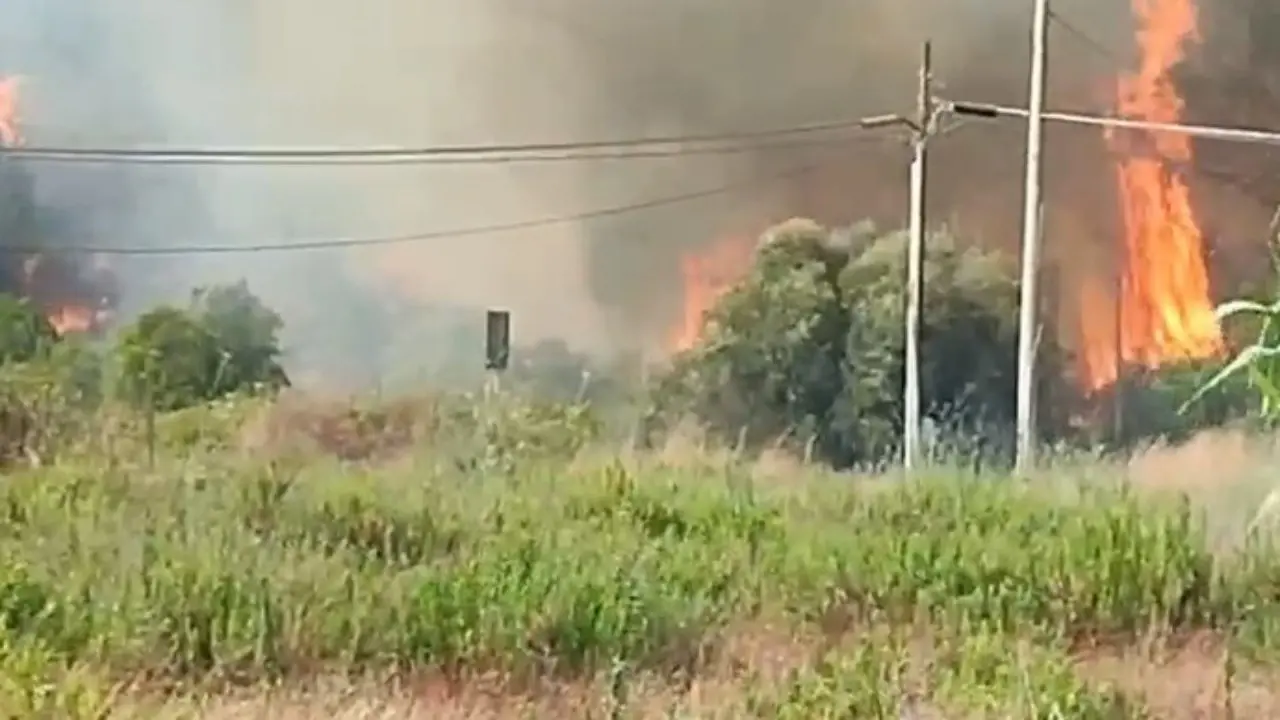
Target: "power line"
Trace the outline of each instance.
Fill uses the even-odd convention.
[[[1280,131],[1234,128],[1178,123],[1159,122],[1077,113],[1055,112],[1045,112],[1042,116],[1044,120],[1070,124],[1153,132],[1181,134],[1199,138],[1251,144],[1280,145]],[[950,104],[952,110],[960,114],[993,117],[1011,117],[1026,118],[1030,114],[1026,108],[983,103],[963,102],[954,102]]]
[[[1045,114],[1045,119],[1075,124],[1125,129],[1182,134],[1206,139],[1255,144],[1280,144],[1280,131],[1177,123],[1164,123],[1084,114],[1059,112]],[[1123,65],[1120,54],[1056,12],[1050,11],[1050,19],[1119,69]],[[1025,117],[1027,113],[1024,109],[991,105],[986,107],[989,111],[1008,116]]]
[[[732,193],[805,175],[819,168],[822,163],[808,163],[777,174],[747,178],[734,183],[681,194],[656,198],[645,201],[587,211],[570,215],[553,216],[527,220],[400,235],[320,239],[245,245],[199,245],[183,247],[111,246],[98,247],[61,245],[47,246],[30,246],[8,245],[0,247],[1,252],[69,255],[74,254],[91,254],[117,256],[158,256],[226,254],[315,250],[403,244],[431,240],[513,232],[616,216]]]
[[[1270,204],[1273,200],[1256,197],[1255,189],[1249,186],[1250,180],[1233,175],[1224,171],[1197,166],[1162,155],[1154,148],[1147,148],[1144,153],[1168,163],[1183,172],[1211,178],[1265,204]],[[1110,64],[1118,71],[1123,71],[1125,64],[1120,53],[1113,48],[1099,40],[1060,14],[1050,9],[1049,16],[1052,21]]]
[[[859,132],[846,132],[839,136],[815,139],[778,140],[766,142],[711,145],[666,149],[591,149],[583,151],[554,153],[543,151],[513,154],[449,155],[437,156],[408,154],[371,157],[355,156],[306,156],[272,157],[213,155],[197,156],[159,155],[55,155],[28,157],[23,150],[0,151],[0,156],[8,155],[19,159],[58,163],[207,166],[211,165],[268,166],[331,166],[335,165],[386,166],[393,165],[442,166],[523,164],[670,158],[732,155],[785,150],[847,145],[871,138]]]
[[[1117,66],[1122,64],[1117,52],[1076,25],[1051,8],[1047,10],[1050,21],[1070,34],[1082,43],[1088,46],[1100,55]]]
[[[745,142],[860,129],[860,120],[852,119],[754,131],[659,136],[609,140],[562,142],[454,145],[420,147],[320,148],[265,149],[261,148],[85,148],[46,146],[17,146],[0,149],[0,155],[27,160],[54,162],[201,164],[389,164],[459,162],[535,162],[616,157],[646,157],[645,150],[662,155],[737,152],[753,150]],[[666,147],[686,145],[711,145],[705,148]],[[626,149],[636,150],[636,154],[622,155]],[[738,146],[714,145],[737,142]]]

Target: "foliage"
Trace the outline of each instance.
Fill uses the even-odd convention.
[[[1273,554],[1258,546],[1235,558],[1211,548],[1189,509],[1085,485],[1068,495],[1046,482],[1025,485],[948,473],[868,493],[799,467],[780,494],[756,486],[752,466],[710,462],[685,466],[612,456],[595,463],[548,457],[537,446],[511,447],[512,465],[462,468],[440,461],[440,451],[377,469],[316,463],[285,467],[228,453],[176,449],[150,473],[98,465],[60,466],[15,476],[0,487],[2,570],[0,574],[0,701],[60,704],[53,717],[91,717],[62,707],[109,700],[92,681],[146,673],[180,687],[213,679],[285,681],[325,666],[362,674],[415,665],[462,675],[472,669],[505,671],[514,677],[619,674],[625,681],[695,676],[728,647],[731,629],[774,622],[798,639],[819,631],[825,639],[781,682],[743,680],[751,699],[735,713],[742,717],[895,717],[903,702],[927,703],[956,716],[1141,718],[1142,701],[1075,673],[1072,650],[1094,638],[1110,643],[1145,643],[1155,634],[1185,635],[1236,627],[1240,646],[1273,637],[1279,622],[1268,582],[1280,568]],[[910,676],[924,679],[921,693],[904,686]],[[46,695],[25,692],[42,684],[61,689]]]
[[[1107,444],[1117,449],[1130,448],[1155,440],[1171,443],[1183,442],[1200,430],[1230,425],[1257,424],[1259,406],[1256,396],[1244,377],[1235,377],[1217,385],[1215,392],[1200,395],[1201,388],[1219,369],[1217,360],[1193,360],[1172,364],[1140,374],[1131,374],[1109,389],[1098,404],[1114,407],[1113,403],[1119,401],[1119,427],[1108,427]],[[1113,411],[1111,423],[1118,419]]]
[[[794,221],[771,230],[763,239],[751,274],[722,298],[707,319],[703,342],[678,359],[655,391],[653,414],[659,425],[674,415],[693,414],[722,436],[754,446],[786,436],[809,446],[816,455],[842,466],[891,458],[901,431],[904,340],[903,311],[906,239],[904,233],[879,234],[865,225],[837,234],[810,222]],[[1016,282],[994,255],[962,246],[944,231],[928,237],[922,334],[922,392],[927,416],[946,438],[977,437],[979,448],[1005,443],[1012,420],[1016,367]],[[1052,348],[1041,351],[1042,378],[1056,378],[1060,360]],[[1062,423],[1042,423],[1052,429]]]
[[[1227,336],[1235,341],[1230,344],[1239,350],[1217,373],[1203,380],[1183,405],[1182,411],[1187,412],[1206,402],[1232,392],[1246,390],[1253,392],[1252,415],[1264,423],[1273,424],[1280,419],[1280,298],[1276,285],[1276,279],[1280,277],[1280,238],[1269,237],[1266,246],[1270,272],[1265,285],[1270,292],[1249,292],[1236,299],[1220,304],[1215,313],[1220,324],[1230,321],[1226,329]]]
[[[196,291],[190,308],[161,307],[146,313],[121,333],[116,350],[119,366],[119,390],[130,401],[164,411],[180,409],[240,391],[257,389],[272,390],[288,384],[288,379],[279,363],[281,352],[277,336],[282,324],[278,315],[261,304],[242,282],[235,285]]]
[[[12,295],[0,294],[0,364],[29,361],[47,353],[58,340],[57,333],[51,324],[39,310],[27,300]]]
[[[0,385],[0,466],[19,460],[46,462],[89,426],[85,411],[92,409],[101,398],[101,363],[96,353],[81,342],[59,338],[47,319],[27,301],[0,294]]]
[[[209,389],[213,387],[222,360],[212,336],[192,313],[175,307],[161,307],[146,313],[121,333],[117,348],[120,371],[118,390],[128,399],[136,404],[150,406],[160,410],[174,410],[190,406],[207,398]]]
[[[814,224],[797,222],[778,228],[762,245],[750,278],[724,296],[708,316],[702,343],[676,360],[673,370],[663,378],[655,398],[660,410],[689,412],[708,422],[728,440],[741,440],[752,446],[792,433],[813,434],[825,448],[839,443],[831,429],[835,404],[843,385],[842,369],[849,314],[840,301],[839,275],[849,261],[849,254],[829,244],[826,232]]]
[[[277,389],[288,385],[288,379],[280,363],[282,355],[279,338],[283,325],[281,317],[250,292],[246,283],[242,282],[199,290],[195,293],[193,305],[201,322],[213,339],[222,359],[214,386],[208,393],[215,397],[245,389]]]
[[[1280,420],[1280,301],[1268,304],[1246,300],[1237,300],[1220,305],[1217,312],[1219,319],[1225,320],[1241,316],[1251,317],[1259,324],[1255,341],[1243,347],[1215,374],[1204,381],[1183,407],[1189,409],[1211,397],[1219,396],[1242,379],[1247,380],[1247,386],[1255,393],[1257,414],[1260,419],[1269,423]]]
[[[0,466],[24,460],[39,463],[51,461],[70,446],[81,444],[94,428],[94,413],[101,398],[101,369],[99,357],[90,349],[77,343],[64,341],[55,345],[42,357],[31,361],[0,364]]]

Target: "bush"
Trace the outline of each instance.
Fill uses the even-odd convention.
[[[676,359],[653,393],[650,419],[659,431],[677,417],[694,415],[718,437],[752,447],[780,439],[804,446],[815,456],[841,466],[883,461],[896,451],[903,415],[905,233],[880,234],[866,225],[835,233],[812,222],[795,220],[772,229],[763,237],[752,273],[723,297],[707,317],[702,343]],[[924,315],[922,319],[922,391],[926,415],[945,438],[977,438],[975,450],[989,451],[1007,446],[1013,421],[1016,374],[1016,280],[993,254],[961,247],[947,232],[935,232],[928,238]],[[1051,347],[1041,352],[1042,377],[1050,384],[1060,377],[1061,358]],[[1053,434],[1066,423],[1046,416],[1040,425]]]
[[[0,364],[0,467],[24,460],[37,464],[48,462],[70,446],[83,442],[93,429],[94,417],[90,411],[100,400],[99,359],[92,351],[75,343],[59,343],[46,356],[36,360]]]
[[[281,352],[278,339],[281,322],[279,317],[251,294],[242,282],[236,285],[196,291],[190,308],[160,307],[145,314],[121,333],[117,350],[120,371],[119,388],[123,396],[134,403],[163,411],[175,410],[242,391],[260,389],[275,390],[288,384],[288,378],[279,362]]]
[[[48,352],[58,340],[57,333],[46,317],[28,300],[5,294],[0,294],[0,364],[29,361]]]
[[[1156,440],[1173,443],[1185,441],[1197,431],[1234,424],[1244,421],[1253,426],[1258,424],[1260,405],[1255,392],[1244,377],[1235,377],[1216,386],[1212,392],[1196,398],[1198,392],[1219,369],[1220,361],[1213,359],[1181,362],[1124,378],[1114,387],[1108,389],[1101,401],[1108,404],[1115,402],[1118,393],[1120,405],[1120,427],[1109,427],[1106,444],[1114,449],[1128,448]],[[1113,424],[1117,414],[1113,411],[1112,420]]]
[[[283,325],[281,317],[250,292],[244,281],[232,285],[220,286],[196,291],[194,304],[202,324],[213,339],[220,355],[220,365],[209,395],[216,397],[251,388],[277,389],[288,386],[289,380],[280,363],[282,354],[279,338]]]

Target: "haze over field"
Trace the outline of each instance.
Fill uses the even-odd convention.
[[[603,139],[770,128],[910,109],[920,40],[933,37],[942,89],[947,96],[1018,103],[1025,97],[1026,3],[965,0],[855,3],[816,0],[798,8],[762,0],[676,2],[549,0],[532,7],[509,0],[454,3],[395,0],[367,7],[329,0],[275,0],[269,3],[171,3],[158,0],[12,0],[0,13],[0,66],[21,78],[25,133],[32,144],[229,146],[282,145],[346,146],[505,143]],[[801,214],[839,222],[870,216],[896,226],[905,215],[905,155],[895,143],[668,158],[502,165],[354,167],[222,167],[35,165],[39,201],[69,219],[61,235],[104,245],[250,245],[301,238],[386,236],[563,216],[697,191],[820,161],[811,173],[718,196],[597,220],[556,224],[521,231],[340,251],[117,259],[125,310],[184,294],[192,284],[243,276],[285,316],[295,364],[344,355],[343,372],[359,368],[371,347],[389,342],[376,326],[414,324],[425,341],[442,342],[456,321],[425,310],[392,318],[367,296],[435,305],[504,306],[514,311],[520,339],[563,337],[578,347],[605,352],[661,346],[682,313],[681,257],[726,237],[752,237],[771,222]],[[1018,124],[987,124],[940,142],[933,167],[932,207],[942,217],[992,244],[1011,246],[1018,232],[1021,161]],[[1115,231],[1079,206],[1114,205],[1099,177],[1111,178],[1096,131],[1054,130],[1050,196],[1073,198],[1051,208],[1051,229],[1092,246]],[[1114,67],[1077,39],[1055,31],[1052,92],[1055,105],[1105,111],[1113,102]],[[1128,8],[1095,0],[1059,9],[1098,40],[1127,53],[1133,46]]]

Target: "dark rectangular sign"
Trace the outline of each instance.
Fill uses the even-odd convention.
[[[486,369],[494,371],[504,371],[509,367],[510,351],[510,313],[506,311],[488,310],[486,316]]]

